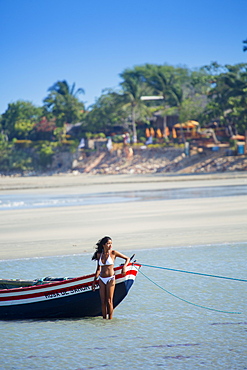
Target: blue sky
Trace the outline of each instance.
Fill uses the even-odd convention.
[[[236,64],[242,62],[247,63],[247,53],[242,50],[242,41],[247,38],[247,0],[241,0],[123,0],[0,0],[1,21],[0,26],[0,69],[1,73],[0,86],[0,114],[5,112],[9,103],[19,100],[30,101],[40,107],[49,87],[59,80],[65,80],[71,85],[75,82],[77,88],[82,87],[86,93],[79,98],[88,106],[95,102],[105,88],[117,88],[121,81],[119,74],[126,68],[147,63],[179,65],[196,68],[216,61],[220,64]]]

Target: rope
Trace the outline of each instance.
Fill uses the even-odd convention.
[[[232,280],[236,281],[247,282],[247,279],[243,279],[227,277],[223,276],[207,274],[203,273],[193,272],[184,270],[174,269],[164,267],[149,265],[140,263],[142,266],[154,268],[161,269],[178,272],[186,273],[191,274],[204,276],[217,278],[224,279]]]
[[[182,298],[170,292],[164,288],[162,287],[151,279],[140,270],[139,269],[139,273],[140,273],[151,282],[158,287],[167,293],[180,300],[187,303],[197,307],[205,309],[222,313],[233,314],[241,314],[241,312],[233,312],[221,310],[216,309],[207,307],[197,304],[193,303]]]

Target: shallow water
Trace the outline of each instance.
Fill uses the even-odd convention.
[[[54,194],[38,194],[34,193],[24,194],[0,194],[0,210],[23,209],[50,207],[79,206],[102,204],[109,204],[126,202],[147,201],[155,200],[205,198],[214,197],[236,196],[247,195],[247,185],[236,185],[234,186],[217,186],[178,188],[180,189],[175,188],[158,190],[146,191],[143,190],[100,193],[84,194],[80,193],[76,194],[71,194],[71,193],[59,195],[55,192]]]
[[[212,311],[194,306],[178,299],[156,286],[140,273],[129,294],[116,310],[112,321],[106,321],[100,318],[94,318],[66,320],[43,320],[0,322],[1,368],[6,369],[124,369],[128,368],[133,369],[157,369],[161,368],[181,370],[202,369],[247,369],[247,337],[246,282],[219,279],[163,270],[143,266],[142,271],[157,284],[168,291],[190,302],[217,310],[242,313],[234,314]],[[139,263],[210,274],[246,279],[246,243],[232,245],[228,244],[146,250],[128,251],[129,255],[135,252]],[[96,264],[90,260],[91,255],[81,255],[0,261],[1,278],[37,278],[47,276],[76,276],[93,272]]]

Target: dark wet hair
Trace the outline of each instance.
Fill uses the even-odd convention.
[[[108,236],[105,236],[96,243],[96,250],[92,257],[92,260],[97,260],[97,254],[100,253],[100,255],[103,251],[103,246],[110,240],[112,240],[112,238]]]

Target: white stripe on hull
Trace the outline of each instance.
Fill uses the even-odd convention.
[[[83,279],[83,278],[76,281],[64,283],[59,282],[59,284],[48,286],[41,288],[38,286],[31,289],[25,288],[17,288],[22,291],[15,292],[11,292],[11,290],[6,290],[0,294],[0,306],[8,306],[32,303],[46,301],[52,299],[62,298],[67,297],[73,295],[85,293],[91,291],[91,284],[94,278],[90,277],[91,278]],[[127,267],[127,271],[133,270],[133,266],[135,272],[133,273],[130,272],[128,275],[116,277],[116,284],[129,280],[135,280],[136,275],[138,268],[132,265]],[[11,299],[11,297],[20,297],[20,296],[28,296],[21,299]],[[38,294],[40,295],[36,297],[28,297],[29,295],[33,295]],[[95,289],[100,289],[97,285]],[[80,287],[75,287],[79,285],[83,285]],[[88,282],[90,285],[86,285]],[[6,301],[3,299],[8,299]]]

